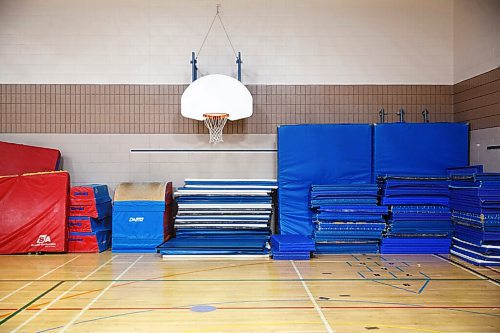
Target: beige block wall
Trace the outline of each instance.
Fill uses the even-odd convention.
[[[194,134],[188,135],[176,134],[88,134],[84,135],[74,134],[0,134],[0,141],[5,141],[56,148],[61,151],[63,158],[63,169],[70,171],[72,185],[95,183],[107,184],[113,190],[120,182],[173,181],[175,187],[182,186],[185,178],[276,178],[276,135],[227,135],[223,144],[215,146],[208,143],[208,135]],[[196,150],[209,149],[240,150],[254,149],[272,150],[263,152],[167,152],[133,153],[130,149],[182,149]]]
[[[241,51],[243,58],[243,82],[250,84],[453,84],[453,0],[406,0],[402,1],[344,0],[233,0],[229,1],[211,0],[135,0],[77,1],[1,0],[0,5],[0,83],[63,83],[178,84],[189,83],[191,78],[190,59],[192,51],[198,51],[216,11],[216,3],[222,3],[221,14],[236,51]],[[217,73],[235,76],[236,67],[234,54],[217,20],[199,57],[200,75]]]
[[[496,0],[454,0],[453,5],[454,9],[453,26],[453,51],[454,73],[454,84],[499,67],[500,65],[500,1]]]
[[[470,161],[471,165],[475,165],[480,164],[484,165],[485,172],[500,172],[500,149],[494,149],[488,150],[487,146],[500,145],[500,127],[494,127],[492,128],[480,129],[471,131],[470,138]]]

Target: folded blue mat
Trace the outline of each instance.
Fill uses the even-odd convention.
[[[450,253],[459,257],[464,260],[472,263],[476,265],[487,266],[496,266],[500,265],[500,255],[489,255],[483,254],[467,249],[455,245],[451,248]]]
[[[273,250],[272,253],[272,258],[275,260],[310,260],[311,255],[310,252],[278,252]]]
[[[451,240],[448,238],[389,238],[384,238],[381,243],[381,254],[425,254],[444,253],[448,253],[451,245]]]
[[[297,249],[303,251],[314,251],[315,248],[313,240],[306,236],[298,235],[271,235],[270,240],[271,246],[279,251],[291,251],[296,252],[293,250]]]
[[[318,254],[375,254],[379,252],[379,247],[378,243],[368,243],[364,244],[350,243],[338,243],[334,244],[322,243],[316,243],[316,249],[315,253]]]
[[[456,237],[452,238],[453,243],[452,247],[453,246],[459,247],[468,250],[472,251],[486,255],[500,256],[500,242],[495,242],[489,245],[477,245],[466,241]]]

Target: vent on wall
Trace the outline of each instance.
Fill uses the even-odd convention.
[[[500,149],[500,145],[488,145],[487,148],[487,150],[496,150]]]

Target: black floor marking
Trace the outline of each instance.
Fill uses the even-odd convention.
[[[368,326],[370,327],[365,327],[365,329],[370,330],[375,330],[379,329],[379,327],[373,326]]]
[[[437,254],[434,255],[437,256],[449,262],[457,265],[463,268],[480,276],[497,284],[500,284],[500,280],[498,279],[494,279],[477,271],[458,262],[441,255]]]
[[[21,312],[46,295],[59,286],[65,282],[63,281],[59,281],[59,282],[29,302],[2,320],[0,322],[0,326]]]

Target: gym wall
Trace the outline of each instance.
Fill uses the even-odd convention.
[[[396,121],[396,111],[402,106],[406,108],[408,122],[420,121],[422,108],[428,108],[432,121],[453,121],[457,108],[454,97],[456,77],[468,78],[492,69],[489,52],[477,67],[464,60],[463,71],[453,67],[457,52],[456,15],[464,7],[468,12],[491,11],[494,1],[487,1],[473,8],[461,6],[452,0],[410,0],[402,2],[346,1],[117,1],[92,1],[70,2],[59,0],[49,2],[4,0],[0,5],[0,140],[54,147],[62,150],[65,168],[72,172],[73,183],[103,182],[112,185],[124,181],[149,181],[170,179],[179,185],[185,177],[276,177],[275,153],[276,125],[299,123],[369,123],[377,121],[378,109],[383,106],[388,113],[388,122]],[[211,153],[186,153],[181,150],[215,148],[207,144],[208,136],[203,124],[182,118],[180,114],[180,96],[190,81],[191,71],[189,62],[191,51],[198,51],[214,15],[216,3],[222,3],[221,14],[236,51],[241,51],[243,59],[243,81],[254,95],[254,115],[248,119],[227,124],[225,131],[225,143],[214,149],[261,149],[265,152]],[[220,25],[216,22],[198,58],[200,74],[219,73],[235,76],[236,68],[233,52]],[[131,148],[173,149],[181,151],[164,153],[130,153]],[[495,36],[490,35],[481,43],[492,44]],[[470,41],[466,39],[462,43],[464,51]]]
[[[500,25],[500,2],[495,0],[479,0],[475,1],[457,0],[454,3],[454,58],[454,76],[453,99],[454,121],[461,122],[469,122],[471,126],[470,145],[470,164],[484,164],[486,172],[500,172],[500,149],[487,149],[500,144]]]

